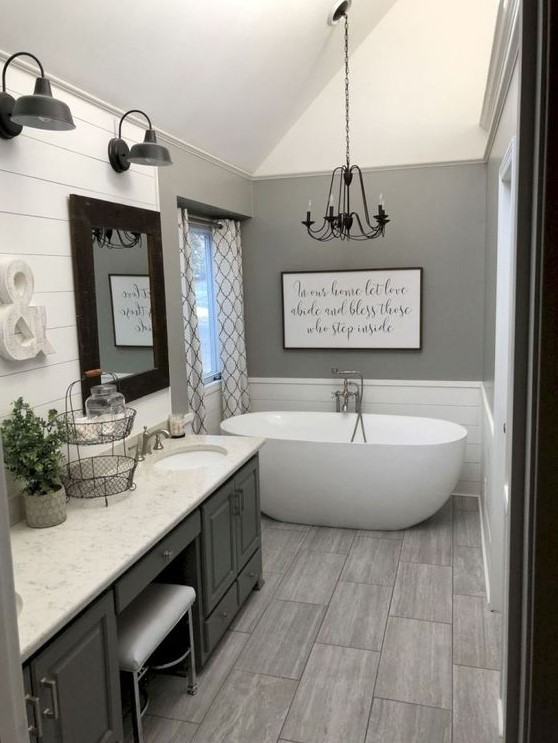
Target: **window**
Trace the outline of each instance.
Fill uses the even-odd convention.
[[[220,359],[218,339],[212,253],[212,232],[210,227],[197,224],[191,220],[189,230],[192,253],[192,263],[196,300],[198,324],[201,348],[203,375],[204,384],[220,378]]]

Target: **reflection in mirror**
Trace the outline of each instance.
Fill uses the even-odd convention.
[[[120,379],[120,389],[128,402],[169,386],[167,335],[160,216],[157,212],[75,195],[70,195],[70,209],[77,322],[81,373],[99,368],[117,375]],[[83,399],[89,396],[90,380],[82,384]]]
[[[94,227],[92,232],[96,301],[99,335],[100,367],[109,370],[120,377],[148,370],[154,367],[148,251],[146,234]]]

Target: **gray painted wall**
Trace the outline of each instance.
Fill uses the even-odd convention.
[[[195,201],[208,207],[209,212],[221,211],[248,216],[252,216],[252,184],[249,178],[185,150],[168,144],[174,166],[159,169],[159,186],[167,313],[167,324],[172,402],[172,411],[183,412],[188,410],[186,391],[187,376],[184,355],[184,339],[177,224],[177,198]]]
[[[374,207],[380,191],[384,195],[387,210],[393,221],[388,225],[386,237],[363,243],[341,242],[320,243],[308,237],[299,221],[305,218],[308,200],[312,200],[314,212],[323,207],[330,176],[315,176],[256,181],[254,185],[254,218],[243,225],[243,258],[246,336],[249,375],[259,377],[328,377],[331,366],[359,368],[367,378],[452,380],[479,380],[483,367],[484,245],[485,233],[485,165],[481,163],[374,171],[365,175],[366,188]],[[281,271],[295,270],[406,267],[423,266],[423,348],[419,351],[362,351],[282,350]]]
[[[489,406],[493,411],[494,399],[495,330],[496,308],[496,285],[498,222],[499,168],[512,138],[518,132],[518,71],[516,67],[494,141],[487,164],[486,243],[485,276],[484,357],[483,373],[482,377]]]

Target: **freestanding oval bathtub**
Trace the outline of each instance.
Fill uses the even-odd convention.
[[[305,524],[379,530],[405,529],[431,516],[445,503],[457,483],[464,460],[467,431],[462,426],[444,420],[404,416],[363,414],[367,443],[363,442],[360,430],[354,443],[350,441],[356,418],[354,413],[306,412],[262,412],[233,417],[220,423],[222,433],[266,438],[266,445],[260,450],[261,506],[263,512],[278,520]]]

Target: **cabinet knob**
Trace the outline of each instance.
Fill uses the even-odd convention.
[[[34,724],[28,727],[28,732],[33,736],[39,739],[43,737],[42,718],[41,719],[40,701],[39,697],[26,694],[25,699],[26,704],[31,705],[33,712],[33,718]]]
[[[174,550],[170,549],[167,549],[163,551],[162,555],[164,559],[166,562],[170,562],[172,559],[174,554]]]
[[[257,577],[256,576],[255,572],[250,572],[249,575],[250,579],[251,578]]]
[[[223,618],[226,619],[230,616],[229,612],[223,612],[222,615]]]

